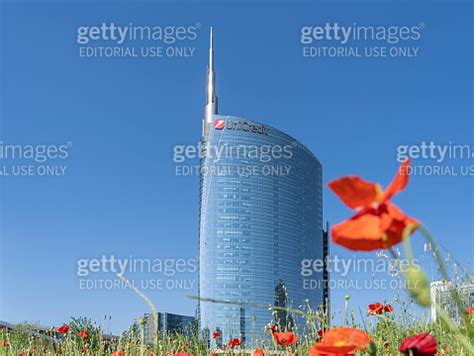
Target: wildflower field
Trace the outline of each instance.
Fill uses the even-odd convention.
[[[346,296],[343,322],[336,325],[333,312],[329,313],[323,310],[298,310],[268,306],[272,310],[284,309],[286,312],[296,314],[305,321],[304,331],[270,323],[262,332],[261,338],[244,342],[238,338],[223,341],[220,346],[209,347],[196,331],[194,336],[170,335],[155,335],[154,342],[145,342],[143,324],[124,332],[118,339],[108,337],[93,321],[83,318],[73,318],[39,336],[32,327],[26,324],[13,331],[0,331],[0,355],[178,355],[309,355],[313,356],[362,355],[474,355],[474,308],[471,300],[466,301],[454,287],[450,298],[460,317],[454,319],[440,306],[431,301],[429,281],[424,271],[411,265],[399,276],[406,281],[407,291],[401,291],[391,303],[377,299],[376,292],[369,292],[371,300],[364,311],[353,311],[350,305],[350,295]],[[329,183],[330,189],[356,214],[332,228],[332,241],[353,251],[373,251],[384,250],[393,261],[398,262],[402,254],[412,264],[413,256],[410,238],[424,238],[432,246],[433,256],[444,281],[452,280],[448,265],[441,255],[434,240],[419,219],[407,215],[390,200],[408,186],[408,175],[404,173],[411,162],[405,160],[392,181],[384,191],[380,185],[371,183],[357,176],[339,178]],[[435,323],[415,315],[415,306],[420,306],[428,312],[434,307],[439,315]],[[469,285],[473,281],[468,272],[456,278]],[[151,301],[139,291],[135,290],[150,305],[156,322],[156,311]],[[211,337],[217,340],[222,336],[218,330],[212,332]],[[224,301],[202,301],[219,303]]]

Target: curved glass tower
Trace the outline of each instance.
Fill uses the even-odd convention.
[[[207,335],[219,329],[223,343],[233,337],[249,341],[261,335],[266,325],[275,320],[284,327],[291,327],[300,322],[284,312],[273,313],[267,308],[260,308],[254,305],[273,305],[297,308],[309,302],[314,309],[324,303],[324,289],[305,289],[301,269],[302,260],[324,259],[322,221],[322,167],[317,158],[304,146],[292,137],[277,129],[257,122],[230,116],[217,115],[217,99],[214,92],[213,50],[211,44],[208,84],[208,98],[201,142],[200,215],[200,260],[199,283],[199,327]],[[312,275],[312,279],[324,279],[322,273]],[[204,299],[212,299],[232,303],[216,303]]]

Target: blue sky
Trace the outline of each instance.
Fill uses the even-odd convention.
[[[117,3],[2,2],[1,35],[1,141],[10,144],[33,145],[68,145],[68,159],[48,163],[68,166],[65,176],[1,176],[0,285],[0,319],[13,322],[26,321],[57,325],[75,315],[90,316],[103,325],[104,314],[112,316],[110,330],[118,333],[148,308],[146,304],[129,290],[80,290],[76,267],[78,260],[108,256],[156,259],[196,257],[198,229],[198,177],[175,176],[173,146],[198,143],[203,111],[209,25],[215,28],[216,67],[220,112],[264,122],[296,137],[317,155],[324,167],[324,216],[334,224],[352,214],[326,187],[327,182],[342,175],[359,174],[372,181],[388,184],[397,169],[397,147],[433,141],[437,144],[473,145],[472,72],[472,5],[468,2],[367,2],[336,4],[325,2],[269,5],[265,2],[234,4],[172,2],[154,3],[123,2]],[[407,190],[394,200],[406,212],[424,222],[438,239],[466,268],[472,268],[473,244],[473,176],[418,176],[413,177]],[[196,39],[184,44],[196,48],[192,58],[82,58],[78,56],[77,27],[98,25],[102,23],[189,26],[200,23]],[[413,26],[424,23],[421,38],[406,45],[420,47],[416,58],[303,58],[299,35],[301,27],[328,23],[380,26]],[[159,310],[193,315],[196,302],[185,297],[196,289],[149,291]],[[351,293],[351,307],[364,309],[373,299],[393,301],[394,291],[333,290],[333,310]],[[474,163],[467,159],[447,159],[440,164],[459,170]],[[332,253],[349,259],[354,253],[332,245]],[[415,235],[414,244],[418,257],[423,254],[422,236]],[[435,165],[433,160],[416,159],[414,165]],[[376,253],[364,253],[356,256],[372,259]],[[0,166],[12,166],[15,162],[1,160]],[[361,275],[351,277],[363,281],[371,276]],[[180,278],[191,280],[193,275],[183,274]],[[109,273],[100,278],[114,278]]]

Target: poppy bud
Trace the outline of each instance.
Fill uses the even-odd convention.
[[[419,266],[410,265],[407,271],[406,275],[408,288],[411,296],[422,306],[426,307],[431,305],[430,288],[428,279],[426,275]]]
[[[377,348],[375,343],[373,342],[371,342],[367,345],[367,349],[366,350],[369,355],[376,355],[377,353]]]

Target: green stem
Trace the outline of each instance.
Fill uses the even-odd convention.
[[[409,236],[410,238],[412,231],[418,226],[414,225],[409,225],[404,229],[402,237],[403,244],[406,257],[410,263],[411,264],[412,264],[413,258],[413,254],[410,242],[409,241]]]
[[[347,326],[348,324],[348,302],[346,298],[344,308],[344,326]]]
[[[145,338],[144,324],[141,324],[140,327],[140,331],[141,335],[140,340],[141,338],[140,353],[142,355],[144,355],[144,346],[145,342],[144,338]]]

